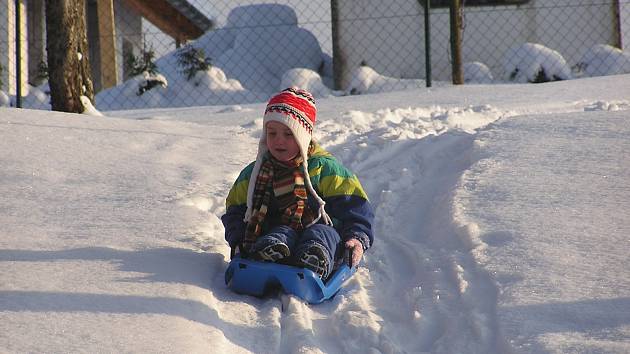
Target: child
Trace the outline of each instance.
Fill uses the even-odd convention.
[[[372,246],[373,238],[371,227],[373,216],[372,208],[357,177],[345,168],[330,154],[312,140],[312,132],[316,117],[315,99],[309,92],[295,88],[288,88],[271,98],[266,108],[263,121],[263,132],[259,144],[257,158],[242,171],[229,192],[226,202],[227,210],[222,219],[225,229],[225,237],[232,249],[239,248],[242,256],[257,260],[275,262],[280,261],[312,270],[324,279],[332,272],[335,261],[343,257],[344,249],[353,249],[352,266],[359,263],[365,250]]]

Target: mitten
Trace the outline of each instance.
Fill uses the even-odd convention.
[[[348,249],[352,249],[352,255],[351,266],[355,266],[358,265],[362,258],[364,252],[362,243],[357,239],[356,238],[352,238],[345,242],[345,247]]]

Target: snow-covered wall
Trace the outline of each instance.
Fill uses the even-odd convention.
[[[540,43],[561,53],[570,65],[576,64],[587,49],[597,44],[617,44],[614,13],[611,3],[594,0],[532,0],[525,5],[464,7],[463,58],[465,62],[477,61],[486,64],[497,78],[502,76],[503,55],[512,47],[527,42]],[[379,0],[340,0],[340,42],[349,72],[364,62],[383,75],[403,78],[424,77],[425,68],[424,49],[424,10],[418,1],[393,0],[386,3]],[[449,8],[433,8],[431,12],[431,56],[434,80],[450,80]]]

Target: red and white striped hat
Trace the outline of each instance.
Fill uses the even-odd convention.
[[[271,98],[266,107],[264,115],[263,126],[266,127],[267,122],[274,121],[282,123],[290,128],[299,146],[304,157],[308,149],[311,140],[317,112],[313,96],[307,91],[295,88],[287,88]],[[265,138],[265,134],[262,135],[263,143]]]
[[[266,107],[263,120],[263,131],[259,143],[257,158],[249,182],[247,198],[247,211],[245,217],[245,222],[249,221],[252,211],[254,189],[257,177],[261,167],[263,158],[265,154],[268,150],[266,142],[266,124],[271,121],[280,122],[287,126],[291,131],[298,144],[303,160],[305,183],[312,196],[316,198],[320,206],[318,216],[313,223],[317,222],[321,216],[327,224],[332,224],[329,217],[326,213],[324,208],[325,202],[321,199],[312,186],[308,172],[308,151],[311,140],[316,119],[317,111],[313,95],[307,91],[293,87],[284,90],[270,99]]]

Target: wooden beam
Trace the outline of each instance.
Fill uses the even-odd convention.
[[[97,0],[97,8],[100,58],[100,75],[101,85],[103,89],[115,86],[117,83],[117,69],[118,69],[115,43],[116,39],[116,35],[114,19],[114,15],[113,0]]]
[[[163,0],[145,1],[147,0],[126,0],[125,2],[128,6],[153,24],[162,31],[172,37],[177,41],[182,42],[196,38],[205,33],[192,22],[173,7],[167,1]]]

